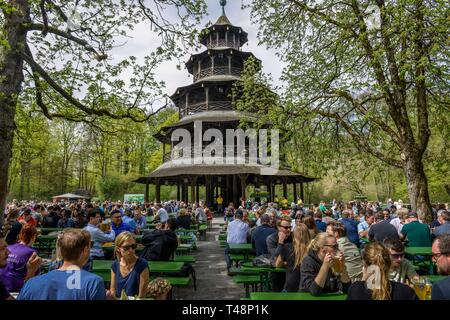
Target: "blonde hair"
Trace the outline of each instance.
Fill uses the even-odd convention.
[[[294,228],[293,235],[293,245],[295,261],[294,268],[299,267],[308,250],[308,246],[311,241],[311,237],[308,229],[305,224],[301,223]]]
[[[391,288],[391,284],[389,278],[389,273],[391,266],[392,261],[391,256],[389,250],[385,246],[378,242],[374,242],[366,245],[363,252],[362,256],[364,264],[366,268],[373,265],[379,268],[380,276],[380,284],[379,288],[372,288],[372,300],[390,300]]]
[[[187,214],[187,210],[184,208],[183,208],[179,210],[179,216],[185,216]]]
[[[397,210],[397,216],[400,218],[406,218],[409,212],[410,211],[406,208],[403,208],[403,207]]]
[[[308,250],[311,250],[315,252],[319,251],[319,249],[324,247],[327,243],[327,239],[330,238],[335,238],[335,237],[325,232],[320,232],[322,233],[318,233],[311,241],[308,247]]]
[[[132,239],[134,242],[134,235],[130,232],[127,231],[120,233],[115,240],[115,245],[114,254],[117,259],[121,259],[120,248],[123,244],[123,243]]]
[[[169,293],[172,288],[171,284],[166,280],[162,278],[158,277],[159,278],[156,278],[150,282],[149,283],[147,289],[147,296],[154,298],[161,295]]]

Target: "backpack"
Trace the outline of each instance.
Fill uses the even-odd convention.
[[[253,265],[257,267],[274,267],[275,265],[275,259],[269,254],[262,254],[262,255],[255,257],[252,262],[253,262]]]
[[[191,264],[185,263],[183,266],[181,271],[179,272],[166,272],[164,273],[168,276],[179,277],[191,277],[191,278],[193,281],[194,290],[196,291],[196,277],[195,270]]]

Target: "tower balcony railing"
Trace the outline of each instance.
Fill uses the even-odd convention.
[[[216,67],[212,68],[209,68],[203,69],[198,73],[194,75],[194,82],[198,81],[200,79],[212,76],[219,75],[230,75],[238,77],[240,77],[242,70],[241,68],[231,67],[232,68],[226,67]]]
[[[240,48],[240,44],[236,41],[236,42],[231,41],[233,40],[218,39],[220,40],[213,39],[210,43],[208,40],[207,45],[207,47],[210,48],[216,48],[220,47],[221,48],[233,48],[237,50],[241,49]]]
[[[203,102],[197,103],[193,103],[188,105],[188,108],[180,108],[180,117],[182,118],[188,115],[206,111],[229,110],[235,110],[231,101],[209,101],[208,104],[204,100]]]

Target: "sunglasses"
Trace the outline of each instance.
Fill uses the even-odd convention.
[[[391,257],[397,259],[402,258],[404,257],[404,253],[398,253],[396,254],[391,254]]]
[[[128,245],[120,247],[124,250],[127,251],[131,249],[135,250],[137,248],[137,244],[131,244],[133,245]]]
[[[325,246],[332,248],[335,250],[338,250],[338,245],[337,244],[333,245],[326,244]]]
[[[285,229],[292,229],[292,226],[285,226],[281,225],[279,226]]]
[[[433,261],[437,261],[442,255],[446,255],[450,253],[433,253],[432,258]]]

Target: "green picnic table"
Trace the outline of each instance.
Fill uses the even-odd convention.
[[[287,272],[285,268],[267,267],[261,267],[255,266],[254,267],[253,262],[249,261],[241,264],[241,270],[247,272],[258,273],[259,275],[265,291],[271,291],[271,283],[269,275],[270,272],[281,273]]]
[[[229,254],[240,253],[244,254],[244,259],[247,260],[250,253],[253,253],[255,249],[252,246],[252,244],[246,244],[228,244]]]
[[[361,237],[360,240],[367,244],[370,242],[368,238],[366,237]]]
[[[448,276],[440,275],[427,275],[429,276],[425,276],[433,283],[437,282],[446,278]]]
[[[151,273],[155,273],[176,272],[180,272],[185,262],[167,261],[149,261],[148,263]],[[98,271],[109,271],[114,260],[94,260],[92,269],[95,274]]]
[[[38,241],[52,241],[57,239],[57,235],[40,235],[35,239]]]
[[[338,293],[325,293],[318,296],[314,296],[309,293],[305,292],[288,292],[284,293],[280,292],[254,292],[250,293],[250,300],[346,300],[347,296],[346,294]]]
[[[432,275],[434,274],[434,265],[432,261],[432,255],[433,255],[431,247],[405,247],[405,254],[406,254],[412,257],[412,262],[414,263],[415,261],[424,263],[428,266],[429,270],[429,274]]]

